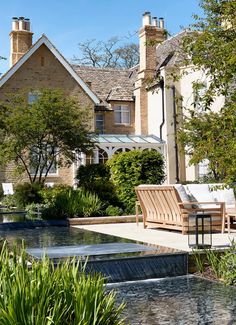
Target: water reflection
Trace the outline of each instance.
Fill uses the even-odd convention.
[[[20,244],[24,239],[26,246],[27,247],[35,248],[39,247],[60,246],[66,246],[88,244],[86,245],[93,244],[109,243],[118,242],[131,242],[130,240],[113,236],[93,232],[71,227],[47,227],[43,228],[39,227],[40,228],[28,229],[24,228],[15,230],[0,230],[0,238],[7,239],[8,243],[12,243],[16,242]]]
[[[115,287],[118,292],[118,301],[125,300],[126,304],[125,314],[130,324],[135,325],[176,324],[186,325],[195,324],[203,325],[208,324],[236,324],[236,288],[228,287],[221,284],[194,277],[177,277],[160,280],[145,281],[123,284],[109,286],[109,288]]]

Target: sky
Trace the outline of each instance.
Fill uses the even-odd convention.
[[[0,60],[0,72],[3,73],[7,71],[9,67],[9,56],[10,46],[9,33],[11,30],[11,23],[12,17],[18,17],[22,16],[31,20],[31,29],[34,33],[33,42],[36,42],[39,37],[44,33],[64,56],[70,61],[79,53],[78,43],[93,39],[105,41],[113,36],[117,36],[125,40],[124,42],[138,42],[138,37],[136,33],[141,26],[142,20],[142,14],[146,11],[150,11],[152,16],[163,17],[165,20],[165,26],[170,34],[175,34],[179,32],[181,28],[186,27],[193,22],[192,14],[201,14],[199,6],[199,0],[40,0],[12,0],[10,1],[1,1],[0,8],[0,56],[6,57],[8,60]]]

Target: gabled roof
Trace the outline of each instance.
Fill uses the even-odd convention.
[[[64,67],[76,81],[92,100],[95,104],[99,104],[100,102],[99,98],[95,95],[95,94],[83,80],[74,70],[73,68],[68,62],[55,47],[44,34],[43,34],[41,38],[18,60],[16,64],[11,67],[0,79],[0,87],[8,80],[9,80],[14,73],[29,59],[32,54],[36,52],[39,47],[44,44],[53,54]]]
[[[93,92],[97,95],[101,102],[100,106],[102,106],[109,109],[109,102],[113,100],[114,101],[134,101],[133,94],[135,78],[135,74],[132,69],[105,68],[101,68],[86,66],[72,65],[73,68],[80,77],[87,83],[88,83]]]

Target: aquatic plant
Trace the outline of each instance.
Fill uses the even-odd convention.
[[[116,307],[115,299],[116,295],[114,291],[106,292],[104,279],[100,274],[86,275],[81,263],[75,260],[62,262],[56,267],[46,256],[41,262],[35,261],[29,266],[26,252],[24,248],[18,253],[16,247],[11,253],[4,242],[0,256],[0,324],[7,325],[17,324],[26,325],[36,324],[39,325],[98,325],[124,325],[125,323],[121,317],[121,313],[124,307],[123,303]]]

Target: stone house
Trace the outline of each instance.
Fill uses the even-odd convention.
[[[181,33],[170,39],[166,39],[163,19],[151,18],[150,12],[146,12],[143,16],[143,23],[139,33],[140,47],[140,64],[130,69],[96,68],[92,67],[73,65],[69,63],[44,34],[33,44],[32,40],[33,34],[30,29],[30,21],[21,17],[12,19],[12,30],[10,34],[11,46],[10,57],[11,67],[0,79],[0,99],[4,99],[4,94],[13,92],[23,89],[31,89],[37,91],[43,88],[61,88],[66,95],[76,97],[80,105],[92,112],[93,119],[92,128],[100,133],[95,138],[96,145],[93,155],[89,157],[83,154],[79,157],[78,162],[67,168],[58,168],[48,175],[47,182],[74,185],[77,168],[80,164],[104,162],[116,152],[132,150],[136,148],[143,149],[153,149],[162,153],[166,160],[166,168],[167,182],[172,183],[197,177],[197,173],[187,166],[187,158],[180,155],[175,139],[176,127],[175,119],[176,113],[175,97],[177,93],[182,96],[184,105],[186,100],[193,93],[191,83],[197,76],[190,73],[187,80],[181,80],[176,84],[169,84],[170,87],[166,87],[169,74],[179,58],[176,50],[177,44],[181,38]],[[11,170],[8,169],[0,173],[0,182],[13,181]],[[150,80],[154,80],[157,75],[159,81],[150,85]]]

